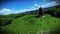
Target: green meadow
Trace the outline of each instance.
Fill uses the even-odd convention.
[[[60,34],[60,17],[59,19],[60,15],[60,4],[59,6],[47,8],[49,10],[43,10],[44,12],[44,16],[46,16],[41,18],[37,17],[38,13],[38,10],[36,13],[36,9],[34,13],[33,11],[31,12],[27,12],[32,14],[23,13],[19,14],[15,14],[5,15],[0,15],[0,33],[3,34]]]
[[[42,32],[39,31],[43,31],[43,32],[46,32],[47,31],[47,33],[45,33],[45,34],[53,34],[52,32],[54,32],[55,33],[60,28],[60,18],[53,17],[51,15],[47,15],[46,13],[44,18],[38,18],[36,17],[37,16],[37,14],[34,15],[27,15],[17,18],[12,21],[12,23],[8,25],[5,26],[2,26],[0,27],[1,29],[2,34],[42,34]],[[48,31],[50,32],[48,33]],[[44,33],[43,34],[44,34]]]

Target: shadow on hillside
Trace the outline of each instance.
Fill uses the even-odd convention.
[[[60,34],[60,27],[56,27],[56,29],[50,34]]]
[[[48,14],[52,16],[53,17],[55,17],[60,18],[60,12],[56,12],[50,11],[46,11],[45,14]]]
[[[60,18],[60,15],[57,14],[56,16],[52,15],[51,16],[53,17]]]
[[[5,22],[1,21],[0,23],[0,26],[5,26],[11,24],[13,20],[9,20]]]
[[[4,30],[5,31],[1,30],[0,29],[0,34],[17,34],[15,32]]]

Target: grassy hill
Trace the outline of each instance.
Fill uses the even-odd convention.
[[[40,18],[36,17],[38,14],[38,10],[35,10],[23,13],[16,14],[4,15],[0,15],[0,33],[3,34],[60,34],[60,4],[59,6],[51,7],[47,8],[43,10],[45,14],[45,17],[44,18]],[[47,9],[48,9],[48,10],[47,11]],[[58,17],[59,17],[59,18],[58,19]]]
[[[42,31],[45,32],[45,34],[53,34],[53,33],[59,34],[59,31],[60,31],[59,27],[60,28],[60,18],[52,17],[53,16],[47,15],[46,13],[44,18],[37,18],[36,16],[37,16],[37,14],[34,15],[25,15],[25,16],[14,19],[13,22],[10,24],[5,26],[2,26],[0,28],[3,28],[1,29],[2,34],[38,34],[38,33],[41,34],[41,32],[40,31]],[[54,32],[52,33],[52,32]],[[48,33],[49,32],[49,33]]]

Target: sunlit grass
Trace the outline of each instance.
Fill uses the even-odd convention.
[[[2,27],[2,30],[9,31],[10,33],[8,34],[12,34],[11,33],[14,32],[14,34],[19,34],[20,32],[24,32],[24,34],[27,34],[29,31],[34,32],[35,32],[35,34],[40,31],[43,30],[49,30],[53,31],[56,27],[60,26],[59,23],[60,25],[60,20],[59,22],[60,18],[53,17],[49,15],[45,15],[45,17],[43,18],[39,18],[35,17],[38,15],[28,15],[18,18],[14,19],[12,23],[6,26]],[[10,31],[11,31],[12,32],[10,32]]]

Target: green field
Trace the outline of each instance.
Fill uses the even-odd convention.
[[[1,29],[3,33],[4,34],[38,34],[37,32],[44,31],[49,31],[47,30],[52,31],[54,31],[58,28],[60,28],[60,18],[53,17],[49,15],[45,14],[45,17],[43,18],[39,18],[35,17],[38,15],[26,15],[22,17],[14,19],[12,23],[8,25],[4,26],[1,26],[2,29]],[[42,34],[40,32],[39,34]],[[50,34],[50,33],[49,32],[49,34]]]

